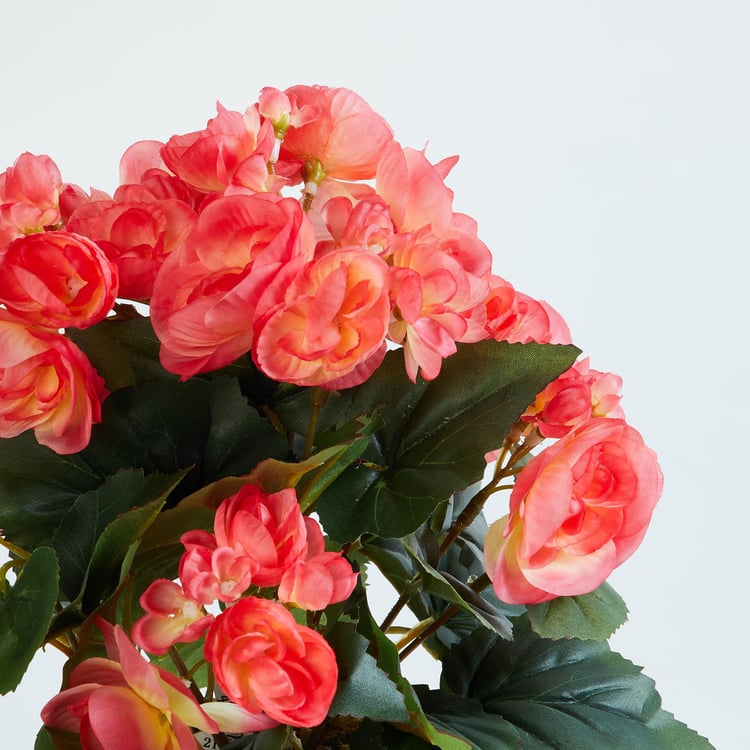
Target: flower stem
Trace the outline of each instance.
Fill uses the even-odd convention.
[[[310,397],[311,405],[311,411],[305,443],[302,456],[302,460],[309,458],[312,453],[317,425],[321,409],[325,404],[327,400],[329,392],[323,389],[317,387],[312,389]]]

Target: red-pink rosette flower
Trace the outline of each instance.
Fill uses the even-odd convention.
[[[622,378],[612,373],[605,373],[589,368],[589,359],[586,358],[575,364],[552,382],[540,393],[522,416],[522,420],[535,424],[542,436],[560,438],[593,416],[602,417],[623,418],[619,392],[622,385]]]
[[[489,278],[490,292],[486,300],[487,314],[486,328],[488,337],[512,343],[537,343],[570,344],[572,340],[569,328],[560,314],[545,301],[536,300],[514,289],[510,283],[498,276],[492,274]]]
[[[15,240],[0,250],[0,302],[17,315],[32,323],[54,329],[70,327],[85,328],[103,319],[113,307],[118,289],[117,269],[98,246],[87,238],[65,231],[33,233]]]
[[[151,297],[156,274],[169,253],[183,244],[198,218],[190,206],[180,199],[151,200],[147,190],[134,185],[126,191],[118,189],[113,200],[92,201],[75,210],[67,226],[69,231],[84,235],[94,241],[117,266],[119,274],[119,296],[135,300],[147,299]],[[124,192],[138,199],[125,200],[122,196]]]
[[[69,454],[82,450],[89,442],[92,424],[101,422],[101,402],[107,394],[103,381],[95,371],[85,355],[67,338],[59,333],[30,325],[0,308],[0,438],[11,438],[29,429],[34,430],[38,442],[61,454]]]
[[[391,266],[391,295],[393,310],[388,336],[395,342],[403,345],[407,375],[414,382],[419,371],[425,379],[432,380],[439,374],[443,359],[457,352],[456,342],[474,342],[484,338],[485,309],[484,302],[489,288],[483,277],[468,270],[461,255],[451,244],[459,235],[436,238],[428,228],[419,232],[395,236],[390,244],[387,257]]]
[[[328,253],[305,264],[288,284],[276,283],[278,300],[270,292],[263,301],[269,308],[257,310],[255,341],[253,345],[253,356],[260,369],[269,377],[298,385],[337,388],[351,387],[364,381],[381,362],[386,350],[385,340],[390,316],[389,285],[389,268],[379,256],[356,248],[348,248]]]
[[[214,523],[214,531],[218,549],[229,548],[239,557],[245,557],[253,562],[252,584],[259,586],[277,586],[284,572],[298,561],[305,558],[308,552],[306,523],[299,507],[295,490],[291,488],[268,494],[256,485],[248,484],[232,496],[224,500],[217,510]]]
[[[234,195],[217,199],[203,210],[197,224],[184,245],[168,255],[155,281],[151,304],[151,320],[162,345],[160,356],[165,368],[185,378],[227,365],[250,350],[253,342],[253,320],[259,300],[280,271],[296,256],[311,256],[315,243],[313,230],[298,201],[267,195]]]
[[[373,178],[382,153],[393,137],[392,131],[384,119],[378,114],[356,93],[348,89],[298,85],[285,90],[294,111],[300,112],[315,113],[314,118],[307,114],[302,124],[296,127],[292,124],[288,129],[281,147],[281,161],[288,160],[304,163],[317,158],[328,177],[344,180],[360,180]]]
[[[281,723],[302,727],[311,727],[320,724],[326,717],[337,687],[338,670],[334,652],[322,636],[309,628],[297,624],[290,612],[276,602],[251,597],[242,599],[227,609],[215,619],[206,637],[205,656],[212,665],[217,682],[229,698],[252,714],[265,715]]]
[[[169,139],[161,149],[160,154],[168,168],[189,185],[201,191],[222,193],[233,182],[257,191],[263,191],[268,177],[267,164],[273,151],[274,135],[270,121],[262,121],[256,107],[248,108],[244,113],[228,110],[217,104],[217,115],[209,121],[205,129],[182,135],[176,135]]]
[[[45,155],[36,155],[26,152],[20,156],[13,165],[0,175],[0,246],[4,245],[16,238],[29,233],[41,231],[43,228],[55,225],[60,221],[59,200],[62,184],[60,172],[52,159]]]
[[[498,596],[505,602],[528,604],[542,602],[558,596],[572,596],[590,592],[604,582],[611,572],[631,555],[642,540],[662,490],[663,477],[655,454],[644,442],[640,434],[622,419],[592,418],[529,461],[518,476],[510,500],[510,514],[492,525],[485,541],[485,567]]]

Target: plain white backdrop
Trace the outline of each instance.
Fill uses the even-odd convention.
[[[131,142],[202,128],[219,100],[228,108],[245,109],[263,86],[314,83],[353,88],[389,121],[402,144],[427,148],[433,161],[458,152],[462,158],[449,179],[457,210],[473,215],[495,258],[495,271],[526,293],[548,300],[562,313],[594,367],[623,375],[626,416],[659,454],[666,479],[664,495],[642,548],[610,579],[630,606],[630,620],[613,639],[613,646],[655,678],[666,708],[725,750],[750,748],[746,706],[748,594],[747,385],[750,379],[747,252],[750,248],[750,6],[741,1],[632,0],[628,2],[397,2],[194,2],[62,3],[9,0],[0,11],[0,172],[25,150],[52,155],[66,180],[111,191],[116,186],[118,157]],[[18,692],[0,699],[0,733],[4,747],[31,748],[39,726],[38,709],[59,689],[59,658],[38,659]]]

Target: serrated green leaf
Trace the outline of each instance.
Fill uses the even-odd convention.
[[[169,474],[186,469],[191,469],[171,499],[171,503],[220,478],[247,474],[264,458],[288,459],[287,441],[242,397],[236,380],[222,378],[214,381],[196,379],[183,383],[175,381],[150,382],[131,388],[124,388],[110,395],[103,404],[103,423],[94,426],[89,447],[77,454],[61,456],[38,444],[30,432],[3,441],[0,453],[0,525],[8,539],[25,549],[52,544],[52,536],[67,511],[80,495],[97,488],[106,478],[125,468],[140,468],[148,475],[155,473]]]
[[[42,727],[39,731],[35,739],[34,750],[56,750],[53,741],[45,727]]]
[[[588,594],[569,597],[560,597],[543,603],[527,606],[528,618],[532,628],[541,637],[550,639],[575,638],[605,641],[626,621],[628,612],[625,602],[611,586],[606,582]]]
[[[104,378],[107,388],[111,391],[151,380],[176,380],[177,376],[164,370],[159,361],[159,353],[160,343],[153,330],[150,319],[146,317],[135,317],[131,319],[110,318],[84,329],[68,329],[67,334],[87,356],[99,374]]]
[[[0,640],[0,694],[5,694],[16,689],[36,652],[43,642],[57,602],[59,569],[54,551],[46,546],[35,549],[24,563],[13,586],[0,590],[0,632],[4,635]]]
[[[395,684],[384,671],[379,668],[375,660],[367,651],[370,642],[356,632],[354,625],[340,622],[327,635],[327,640],[336,653],[336,659],[339,669],[339,681],[338,688],[329,712],[330,716],[348,716],[356,718],[367,718],[377,721],[402,722],[409,718],[402,695]]]
[[[579,352],[575,347],[485,341],[459,347],[458,353],[445,360],[440,375],[434,381],[412,383],[405,377],[401,352],[390,352],[381,366],[370,379],[354,390],[350,408],[341,417],[351,419],[358,415],[380,413],[384,426],[377,431],[362,462],[348,470],[319,498],[318,511],[327,533],[340,542],[352,541],[365,532],[385,538],[404,536],[419,527],[438,505],[454,493],[480,479],[485,469],[484,454],[498,445],[532,399],[551,380],[570,366]]]
[[[443,684],[460,698],[453,709],[447,708],[444,694],[439,694],[440,723],[451,727],[456,717],[462,732],[466,731],[463,699],[474,699],[481,707],[471,722],[477,733],[470,741],[481,747],[479,733],[490,736],[496,728],[512,724],[520,738],[519,747],[525,750],[656,750],[710,750],[710,743],[663,710],[652,680],[641,673],[641,669],[610,650],[605,643],[574,639],[553,641],[541,638],[532,631],[523,617],[514,623],[515,639],[511,642],[497,638],[485,630],[477,630],[453,649],[444,663]],[[422,694],[421,699],[430,718],[433,694]]]
[[[90,560],[97,542],[108,525],[134,507],[143,505],[154,499],[164,499],[184,475],[182,471],[169,476],[155,474],[145,477],[142,470],[133,469],[122,471],[107,479],[97,488],[78,497],[70,508],[63,516],[60,524],[53,534],[53,547],[60,563],[60,587],[70,601],[76,600],[86,577]]]
[[[119,581],[119,574],[122,563],[128,554],[131,546],[139,540],[157,516],[164,505],[164,499],[157,499],[141,507],[135,508],[119,517],[106,528],[96,542],[87,571],[83,595],[83,605],[84,611],[90,612],[113,591]]]

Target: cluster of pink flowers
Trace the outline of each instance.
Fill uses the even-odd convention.
[[[68,688],[49,702],[42,713],[46,726],[97,738],[90,747],[120,747],[109,740],[120,732],[119,715],[131,743],[133,726],[146,737],[157,722],[161,732],[173,732],[179,747],[194,747],[182,723],[206,731],[258,731],[282,723],[310,728],[324,720],[336,691],[338,671],[334,652],[320,633],[297,623],[286,605],[317,611],[350,597],[358,575],[340,552],[325,552],[322,530],[316,521],[301,514],[294,489],[268,494],[250,483],[220,504],[215,517],[214,532],[192,531],[181,536],[185,550],[179,566],[179,582],[159,578],[149,586],[139,600],[146,613],[131,627],[132,640],[147,652],[160,656],[176,643],[197,641],[205,634],[204,654],[230,703],[197,704],[180,681],[137,655],[124,633],[101,621],[110,659],[87,659],[74,669]],[[206,610],[219,601],[223,606],[217,615]],[[171,708],[172,722],[159,720]],[[115,698],[124,710],[115,712]]]
[[[221,108],[203,130],[131,146],[121,160],[121,183],[112,196],[65,183],[51,158],[25,153],[0,176],[0,437],[11,437],[32,428],[41,442],[59,453],[73,453],[86,446],[106,392],[97,374],[61,331],[93,325],[109,313],[117,296],[149,303],[164,367],[184,378],[219,368],[248,353],[269,377],[294,384],[341,388],[360,384],[379,366],[389,341],[403,346],[408,377],[436,378],[444,358],[456,352],[456,343],[489,339],[569,343],[568,327],[550,307],[516,292],[509,283],[491,273],[491,254],[478,237],[474,220],[452,210],[453,195],[444,180],[457,158],[431,164],[424,152],[399,145],[386,121],[351,90],[299,85],[285,91],[264,88],[258,103],[241,112]],[[302,198],[286,197],[282,191],[302,185]]]

